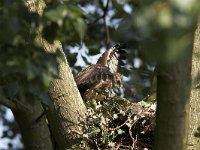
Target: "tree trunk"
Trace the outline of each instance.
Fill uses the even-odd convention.
[[[26,106],[30,106],[30,110],[24,111],[21,110],[17,111],[12,111],[19,126],[24,144],[26,149],[31,150],[37,150],[35,149],[42,150],[52,150],[54,149],[53,146],[51,139],[51,134],[50,136],[49,128],[47,124],[47,120],[45,116],[42,116],[42,115],[44,111],[41,105],[40,101],[36,100],[32,105],[28,104],[26,104]]]
[[[194,46],[193,50],[192,63],[192,73],[191,71],[192,79],[192,85],[190,97],[189,114],[189,126],[188,133],[187,150],[200,150],[200,138],[196,138],[194,135],[195,131],[196,131],[198,126],[200,126],[200,88],[198,87],[200,82],[200,19],[199,17],[198,26],[195,33]]]
[[[2,96],[0,102],[2,103],[3,101],[3,104],[12,110],[14,116],[19,126],[24,144],[25,148],[29,150],[37,150],[35,149],[44,150],[54,150],[53,146],[50,133],[48,123],[47,125],[47,120],[45,115],[41,115],[45,112],[42,106],[40,101],[36,99],[32,100],[27,100],[26,102],[18,101],[12,101],[8,99],[2,99]]]
[[[53,137],[54,137],[56,144],[58,148],[63,150],[72,147],[72,145],[80,144],[79,137],[80,137],[79,133],[81,133],[80,122],[84,120],[86,112],[86,108],[82,99],[79,92],[71,72],[60,42],[56,41],[52,44],[49,43],[38,34],[38,40],[43,46],[45,51],[49,53],[55,53],[58,49],[61,53],[63,58],[59,58],[57,62],[59,66],[59,78],[55,79],[52,83],[49,90],[49,94],[51,98],[54,105],[54,110],[49,110],[48,114],[48,118]],[[42,11],[45,7],[45,3],[41,0],[30,0],[26,2],[26,6],[30,9],[28,10],[36,12],[42,15]]]
[[[166,63],[158,66],[157,89],[157,109],[156,116],[155,139],[155,150],[184,150],[185,142],[186,142],[184,138],[185,136],[187,117],[187,110],[190,91],[190,87],[191,75],[190,76],[191,68],[191,56],[192,50],[188,50],[189,55],[185,58],[178,60],[174,63]]]

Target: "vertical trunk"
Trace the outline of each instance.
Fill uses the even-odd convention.
[[[30,110],[28,111],[13,111],[13,113],[18,124],[21,132],[23,141],[26,149],[31,150],[39,149],[42,150],[52,150],[54,149],[53,146],[51,139],[51,137],[47,123],[47,120],[45,116],[44,116],[40,118],[44,111],[39,101],[35,101],[32,105],[28,104],[26,104],[26,106],[30,106]]]
[[[187,141],[187,149],[190,150],[200,150],[200,139],[195,137],[194,134],[197,129],[198,126],[200,126],[200,88],[198,87],[200,82],[200,19],[199,17],[198,26],[196,30],[195,35],[195,36],[193,52],[192,61],[192,73],[191,71],[192,79],[192,85],[190,97],[189,114],[189,125]]]
[[[156,117],[155,140],[155,150],[184,150],[185,141],[184,137],[185,135],[185,131],[187,119],[187,108],[190,91],[190,83],[191,61],[191,55],[184,59],[178,60],[174,63],[161,65],[158,66],[157,89],[157,108]],[[192,50],[187,51],[191,54]]]

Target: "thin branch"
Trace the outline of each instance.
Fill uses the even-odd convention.
[[[15,103],[8,99],[2,96],[0,98],[0,104],[1,104],[13,110],[16,110],[17,108],[15,104]]]
[[[5,97],[1,96],[0,97],[0,104],[1,104],[9,108],[14,111],[22,111],[26,112],[29,111],[30,112],[31,111],[30,107],[29,107],[21,102],[17,100],[11,100]]]
[[[106,43],[106,47],[108,50],[110,41],[109,27],[108,27],[106,18],[108,10],[109,2],[109,0],[107,0],[106,6],[103,6],[103,1],[100,1],[103,8],[103,12],[104,12],[103,16],[104,22],[105,33]]]
[[[123,126],[129,121],[130,121],[130,118],[128,118],[125,122],[118,126],[114,128],[109,128],[108,131],[115,131],[119,129]]]
[[[104,14],[100,16],[94,20],[91,24],[95,24],[100,20],[104,18]]]

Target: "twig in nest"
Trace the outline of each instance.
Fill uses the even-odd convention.
[[[129,134],[132,140],[132,148],[134,148],[135,142],[135,140],[132,134],[132,131],[131,131],[133,124],[129,127]],[[136,136],[137,136],[137,135],[136,134]]]
[[[128,118],[125,122],[118,126],[114,128],[109,128],[108,131],[114,131],[119,129],[123,126],[129,121],[131,121],[129,119],[131,118]]]

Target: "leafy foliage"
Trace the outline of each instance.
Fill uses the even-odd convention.
[[[84,130],[83,135],[84,139],[91,147],[91,149],[148,149],[152,149],[153,139],[152,141],[155,115],[155,108],[151,105],[144,107],[140,104],[132,103],[125,99],[120,97],[115,96],[106,99],[105,101],[99,101],[95,99],[87,101],[88,112],[87,123],[83,122]]]
[[[2,72],[0,76],[1,82],[0,84],[3,88],[5,96],[9,98],[17,98],[21,100],[25,100],[27,95],[39,95],[40,92],[47,89],[52,78],[57,75],[57,68],[55,60],[56,54],[45,53],[41,48],[40,44],[36,40],[36,31],[38,26],[39,16],[34,13],[29,13],[25,7],[20,2],[4,1],[1,5],[2,8],[0,13],[1,21],[2,32],[0,36],[0,46],[1,52],[0,61],[0,68]]]
[[[69,4],[65,4],[61,5],[62,4],[56,4],[51,7],[47,7],[44,11],[44,14],[42,18],[42,22],[41,26],[43,27],[43,34],[46,39],[50,42],[53,42],[54,39],[56,39],[66,43],[70,43],[74,42],[79,43],[82,39],[83,41],[85,33],[86,27],[86,25],[83,19],[84,15],[81,9],[78,7],[74,5]]]
[[[0,95],[11,100],[26,101],[32,101],[41,99],[49,106],[48,98],[45,94],[53,78],[57,77],[58,69],[56,59],[60,57],[59,53],[47,53],[43,51],[40,44],[37,39],[37,32],[40,31],[46,40],[51,43],[55,40],[61,40],[69,62],[74,73],[76,73],[81,69],[80,58],[82,59],[81,64],[90,64],[93,57],[101,51],[117,42],[123,42],[129,45],[127,68],[129,70],[127,79],[126,79],[124,96],[133,101],[145,100],[156,91],[154,86],[151,90],[151,85],[154,83],[155,65],[157,61],[164,62],[170,62],[187,55],[187,51],[191,48],[193,33],[196,23],[196,19],[199,8],[199,2],[195,0],[189,4],[185,4],[181,1],[161,1],[142,0],[138,1],[124,0],[120,1],[110,0],[106,10],[106,2],[102,1],[82,1],[78,0],[74,1],[57,1],[47,0],[47,7],[41,16],[35,13],[28,12],[22,1],[2,0],[0,3],[0,25],[1,29],[0,38],[0,71]],[[117,134],[123,134],[123,130],[116,130]],[[110,34],[105,34],[107,29]],[[72,51],[77,48],[76,52]],[[7,119],[3,118],[4,122]],[[110,145],[114,144],[111,141]]]
[[[67,42],[71,41],[80,42],[84,37],[86,26],[83,19],[83,14],[79,7],[70,4],[68,5],[62,5],[59,3],[45,10],[42,16],[39,15],[33,12],[29,12],[22,1],[4,0],[0,2],[0,24],[1,28],[0,39],[0,71],[1,69],[0,78],[0,98],[3,99],[5,98],[15,102],[20,101],[22,102],[27,101],[33,104],[35,100],[40,100],[47,105],[52,106],[46,93],[53,78],[57,78],[58,72],[58,66],[56,60],[61,57],[59,53],[48,53],[43,50],[37,36],[38,31],[41,31],[47,41],[51,43],[56,39]],[[16,130],[16,124],[8,120],[4,116],[0,116],[5,125],[11,126],[4,131],[3,137],[14,138],[18,135],[19,130]],[[0,111],[3,112],[5,108],[1,108]],[[11,135],[7,133],[14,133]]]

